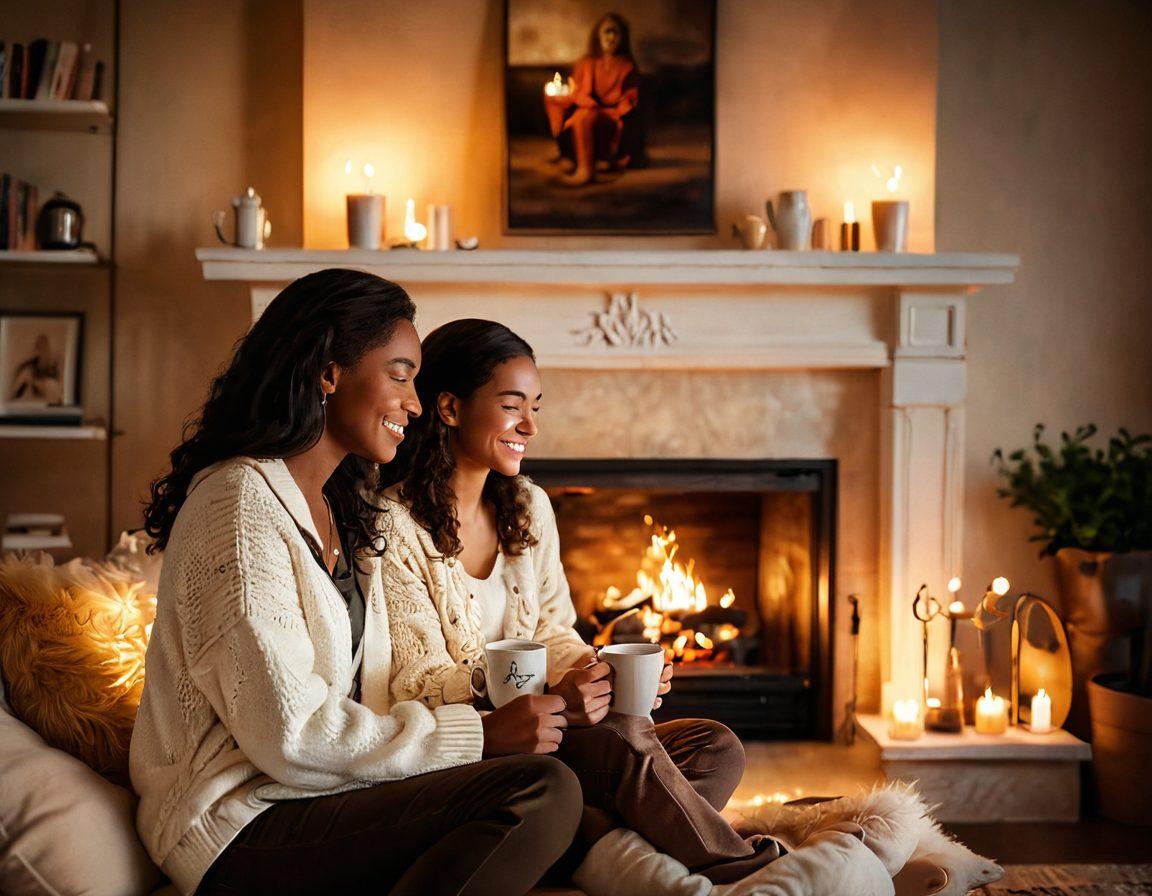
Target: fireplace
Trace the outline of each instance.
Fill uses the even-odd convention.
[[[525,460],[524,471],[550,495],[557,515],[562,557],[583,635],[596,642],[659,641],[677,668],[675,686],[656,715],[658,721],[684,717],[714,718],[751,739],[831,737],[831,596],[833,589],[837,463],[830,460],[678,460],[656,459],[575,460]]]

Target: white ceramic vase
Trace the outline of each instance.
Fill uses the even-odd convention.
[[[772,200],[766,202],[767,217],[777,237],[777,247],[782,250],[801,251],[810,249],[812,226],[812,217],[805,190],[794,190],[779,193],[774,207]]]

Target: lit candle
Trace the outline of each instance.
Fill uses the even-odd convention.
[[[427,236],[427,227],[416,221],[414,200],[410,197],[406,203],[406,209],[404,225],[404,234],[407,241],[413,244],[420,242]]]
[[[346,196],[347,230],[349,246],[354,248],[378,250],[384,237],[384,223],[385,197],[372,193],[371,182],[375,168],[369,163],[365,163],[362,170],[365,178],[365,192],[361,194],[350,193]],[[344,171],[349,177],[352,173],[353,165],[352,160],[346,160]]]
[[[908,201],[892,198],[884,200],[873,200],[872,211],[874,234],[877,250],[881,252],[907,252],[907,244],[909,209]],[[872,172],[882,181],[889,196],[895,197],[899,191],[903,170],[901,165],[896,165],[891,177],[885,178],[877,166],[871,165]]]
[[[920,714],[920,703],[914,699],[902,699],[894,701],[893,708],[893,720],[889,732],[891,738],[901,740],[913,740],[920,737],[923,729]]]
[[[1036,695],[1031,698],[1031,718],[1029,729],[1036,734],[1047,734],[1051,732],[1051,699],[1044,688],[1040,688]]]
[[[977,699],[976,712],[976,730],[978,734],[998,735],[1005,733],[1007,726],[1007,705],[1005,699],[992,694],[990,686],[986,690],[984,696]]]
[[[1008,591],[1010,587],[1009,579],[1001,576],[994,579],[991,585],[991,590],[998,596],[1004,596]]]
[[[852,201],[845,201],[840,236],[840,251],[859,251],[859,241],[860,230]]]

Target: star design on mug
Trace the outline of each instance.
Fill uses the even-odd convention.
[[[528,682],[535,677],[534,673],[530,673],[522,675],[518,673],[517,663],[512,660],[509,671],[502,683],[514,682],[516,689],[519,690]]]

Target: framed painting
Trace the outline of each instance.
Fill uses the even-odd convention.
[[[506,0],[505,41],[505,232],[511,234],[695,234],[714,233],[715,79],[715,0],[621,0],[610,10],[596,0]]]
[[[79,401],[83,315],[79,313],[27,312],[1,311],[0,319],[0,423],[79,423],[82,415]]]

